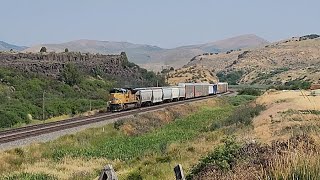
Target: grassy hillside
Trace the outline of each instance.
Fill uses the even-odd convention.
[[[169,84],[173,85],[177,85],[178,83],[185,82],[199,82],[199,83],[203,82],[214,83],[218,82],[218,78],[217,77],[213,72],[212,70],[206,68],[194,66],[190,66],[192,67],[180,68],[175,70],[167,71],[169,72],[165,73]]]
[[[61,76],[58,80],[44,76],[31,73],[24,73],[10,69],[0,68],[0,128],[8,128],[14,126],[19,126],[24,124],[28,124],[37,120],[43,120],[57,116],[66,115],[73,116],[94,109],[106,109],[110,87],[111,88],[115,86],[121,87],[123,83],[119,81],[112,80],[100,73],[99,75],[93,74],[82,74],[73,64],[68,64],[65,69],[61,72]],[[144,85],[154,84],[158,81],[160,85],[163,85],[164,79],[154,73],[144,69],[140,69],[142,76],[141,78],[145,79]]]
[[[205,54],[195,57],[186,65],[187,67],[199,65],[213,69],[216,74],[219,73],[225,76],[231,75],[235,72],[243,72],[240,78],[231,80],[232,84],[250,84],[281,85],[289,82],[300,81],[307,81],[312,83],[316,83],[319,81],[320,73],[319,69],[320,55],[318,48],[320,44],[320,39],[315,36],[303,36],[289,39],[267,45],[266,46],[254,49],[242,49],[230,51],[225,53],[209,54]]]

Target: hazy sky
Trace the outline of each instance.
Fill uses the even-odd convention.
[[[29,46],[42,43],[58,43],[80,39],[88,39],[118,41],[126,41],[136,43],[149,44],[167,48],[190,44],[209,42],[244,34],[255,34],[271,41],[287,38],[293,36],[303,35],[313,33],[320,33],[320,0],[203,0],[80,0],[0,0],[0,40],[15,44]]]

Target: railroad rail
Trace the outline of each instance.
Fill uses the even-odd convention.
[[[112,113],[110,112],[92,116],[72,118],[64,120],[54,122],[32,125],[8,130],[0,131],[0,144],[11,142],[31,137],[39,136],[40,135],[72,128],[81,126],[93,123],[109,120],[111,121],[112,119],[125,117],[133,114],[138,113],[147,112],[163,108],[190,102],[198,101],[212,98],[217,96],[205,96],[207,97],[202,97],[180,101],[168,103],[147,107],[143,107],[138,109],[134,109],[120,112]],[[225,95],[232,94],[233,91],[222,94]]]

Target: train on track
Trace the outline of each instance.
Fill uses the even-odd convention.
[[[110,102],[109,107],[112,112],[142,107],[146,106],[150,106],[158,104],[195,98],[224,93],[228,91],[228,83],[221,82],[216,84],[196,83],[179,83],[178,86],[157,87],[135,88],[115,88],[110,91]]]

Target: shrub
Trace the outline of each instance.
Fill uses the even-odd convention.
[[[238,125],[242,124],[247,126],[252,124],[252,119],[260,114],[261,111],[265,110],[265,106],[255,104],[257,105],[244,105],[238,108],[228,117],[219,121],[215,121],[211,124],[210,129],[211,130],[213,131],[218,129],[224,126],[229,126],[234,124]]]
[[[243,88],[245,89],[241,89],[238,93],[238,95],[245,95],[260,96],[262,94],[261,90],[252,88]]]
[[[311,85],[311,82],[300,80],[294,80],[292,81],[286,82],[284,85],[274,86],[269,87],[268,89],[285,90],[294,90],[305,89],[309,89]]]
[[[239,80],[240,80],[243,74],[243,72],[241,71],[235,71],[233,72],[228,73],[222,72],[220,72],[216,74],[219,79],[220,82],[227,82],[231,85],[237,85]]]
[[[236,142],[234,137],[228,137],[223,140],[224,144],[215,148],[213,152],[208,155],[204,158],[200,160],[200,161],[197,165],[192,168],[190,174],[187,175],[186,179],[189,180],[193,179],[193,177],[202,171],[205,167],[210,166],[214,166],[220,169],[221,170],[230,170],[232,165],[233,165],[236,160],[236,156],[241,146],[237,143]]]
[[[238,96],[228,98],[228,102],[232,105],[234,106],[238,106],[242,104],[246,103],[255,99],[256,98],[255,96],[247,95],[236,95]]]
[[[69,63],[69,64],[66,65],[61,74],[61,77],[63,81],[67,84],[71,86],[76,85],[80,83],[82,79],[82,77],[79,71],[74,64]]]
[[[41,47],[40,52],[47,52],[47,48],[45,47]]]
[[[122,118],[121,120],[119,120],[114,123],[114,127],[116,130],[120,130],[120,128],[124,123],[125,122]]]
[[[142,175],[138,172],[135,171],[135,172],[130,173],[128,177],[127,176],[127,180],[143,180],[143,179]]]

